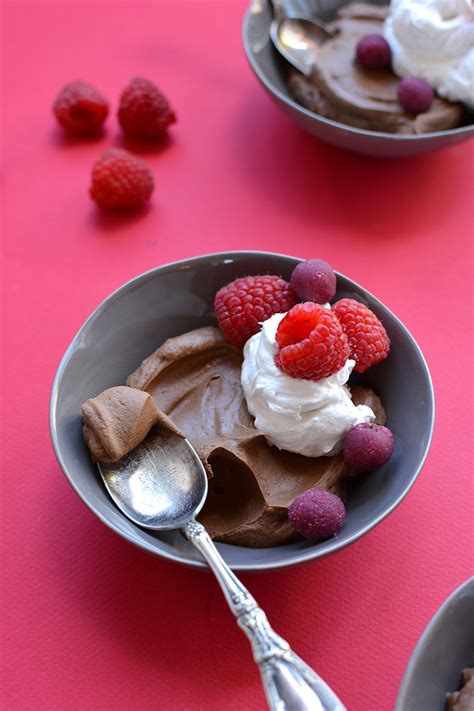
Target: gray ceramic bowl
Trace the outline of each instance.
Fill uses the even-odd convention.
[[[443,603],[426,628],[413,653],[401,684],[395,711],[444,711],[446,693],[458,690],[463,669],[474,666],[474,578],[470,578],[452,593],[450,597]]]
[[[285,79],[288,64],[280,56],[271,43],[269,32],[272,16],[270,0],[252,0],[244,18],[242,32],[244,49],[248,60],[257,78],[263,87],[282,110],[286,114],[305,130],[325,142],[360,153],[376,156],[398,157],[418,154],[451,146],[474,136],[474,125],[416,136],[397,135],[354,128],[320,116],[306,109],[290,97]],[[337,9],[348,2],[342,0],[292,0],[292,6],[306,10],[310,8],[325,21],[332,19]],[[370,0],[377,4],[386,4],[385,0]]]
[[[177,531],[157,534],[138,528],[118,511],[107,494],[82,438],[80,405],[87,399],[114,385],[123,384],[128,374],[167,338],[195,328],[216,323],[213,313],[214,295],[219,288],[237,277],[250,274],[273,273],[288,278],[299,260],[288,256],[258,252],[235,252],[204,256],[160,267],[139,276],[124,285],[112,294],[98,307],[81,328],[62,359],[54,381],[51,402],[51,437],[60,465],[76,492],[100,519],[123,537],[148,551],[179,562],[197,566],[203,566],[198,554]],[[278,568],[311,560],[339,550],[359,538],[387,516],[405,496],[417,477],[429,449],[434,417],[434,401],[430,375],[422,354],[408,331],[390,311],[361,287],[344,277],[338,275],[338,296],[353,296],[369,305],[384,322],[392,342],[392,353],[384,363],[371,369],[361,380],[372,385],[382,398],[396,443],[395,452],[388,464],[375,475],[358,477],[349,496],[345,526],[337,537],[319,544],[303,541],[269,549],[253,549],[221,544],[219,548],[227,562],[235,569],[254,570]]]

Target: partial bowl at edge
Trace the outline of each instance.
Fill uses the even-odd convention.
[[[251,68],[262,87],[288,117],[312,135],[327,143],[352,151],[373,156],[398,157],[420,154],[449,147],[474,137],[474,125],[463,126],[453,129],[417,135],[405,135],[386,133],[356,128],[321,116],[307,109],[295,101],[290,94],[285,77],[288,65],[273,46],[270,37],[270,26],[273,16],[270,0],[252,0],[245,14],[242,27],[242,40],[245,53]],[[349,3],[344,0],[321,0],[311,3],[307,0],[303,5],[320,8],[319,16],[325,21],[332,19],[339,8]],[[383,0],[370,0],[375,4],[388,4]]]
[[[462,670],[474,666],[474,576],[459,586],[440,607],[425,629],[412,654],[399,690],[395,711],[445,711],[445,702],[446,694],[459,689]]]

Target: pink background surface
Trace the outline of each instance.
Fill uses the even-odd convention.
[[[73,493],[56,462],[48,436],[48,402],[51,384],[59,360],[81,323],[104,297],[126,280],[158,264],[207,252],[250,248],[323,258],[379,296],[405,323],[423,349],[433,375],[438,407],[434,442],[422,474],[408,497],[384,523],[342,553],[288,572],[243,576],[279,632],[335,689],[351,711],[391,710],[408,658],[423,628],[444,598],[472,572],[470,467],[471,371],[470,328],[473,144],[414,159],[385,161],[351,155],[316,142],[286,119],[260,90],[246,64],[239,39],[244,0],[169,2],[4,2],[4,161],[5,191],[2,252],[4,436],[2,487],[2,655],[4,668],[0,704],[7,711],[114,711],[211,708],[250,711],[266,707],[245,637],[237,630],[212,576],[170,564],[136,550],[102,525]],[[121,143],[115,116],[118,92],[137,73],[154,79],[170,97],[180,118],[167,145],[139,149],[156,174],[156,192],[148,212],[128,218],[99,214],[86,195],[91,165],[105,147]],[[102,140],[85,142],[64,139],[49,110],[58,89],[73,77],[92,81],[111,99],[113,112]]]

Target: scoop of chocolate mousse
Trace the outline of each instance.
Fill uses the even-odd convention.
[[[160,426],[181,434],[170,419],[158,409],[152,397],[146,392],[124,386],[118,386],[106,390],[94,398],[88,399],[81,407],[83,418],[83,435],[91,453],[93,460],[108,463],[116,462],[127,454],[140,444],[153,426]]]
[[[463,110],[460,104],[447,102],[436,95],[429,110],[416,116],[403,110],[398,102],[397,93],[400,78],[389,69],[366,69],[358,65],[355,60],[357,42],[367,34],[382,34],[382,27],[390,6],[378,6],[366,3],[350,3],[339,10],[336,20],[327,27],[335,37],[324,42],[315,53],[313,73],[308,78],[296,71],[289,72],[289,87],[297,101],[310,110],[320,115],[354,127],[382,132],[405,134],[421,134],[434,131],[445,130],[457,127],[462,121]]]
[[[297,537],[288,521],[287,508],[296,496],[314,485],[344,497],[345,491],[344,475],[350,473],[340,456],[311,458],[281,450],[268,444],[264,436],[256,430],[247,408],[240,380],[243,354],[227,342],[217,328],[206,327],[169,339],[143,362],[127,380],[127,386],[149,393],[157,406],[192,443],[205,465],[209,478],[209,493],[204,507],[199,517],[215,540],[250,547],[266,547],[286,543]],[[371,390],[358,387],[357,402],[377,402],[380,418],[385,416],[379,400]]]

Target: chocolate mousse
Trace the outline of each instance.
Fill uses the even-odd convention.
[[[94,460],[106,463],[116,462],[127,454],[140,444],[154,425],[161,426],[181,434],[170,419],[158,409],[152,397],[146,392],[124,386],[118,386],[106,390],[95,398],[88,399],[81,407],[84,421],[83,436]]]
[[[446,701],[446,711],[474,711],[474,667],[463,669],[463,677],[461,690],[447,694]]]
[[[384,21],[388,15],[389,7],[363,3],[352,3],[341,8],[335,21],[327,26],[334,37],[325,41],[315,53],[313,73],[307,78],[295,70],[290,72],[289,79],[290,90],[298,102],[310,110],[324,117],[362,129],[401,134],[418,134],[455,128],[462,122],[463,110],[461,104],[447,102],[436,95],[428,111],[415,115],[405,112],[398,102],[397,95],[400,78],[389,69],[366,69],[358,65],[355,60],[357,42],[366,35],[382,33]]]
[[[102,461],[103,451],[108,457],[127,452],[138,444],[152,426],[173,426],[190,440],[203,462],[209,477],[209,495],[199,518],[215,540],[250,547],[274,546],[289,542],[298,536],[289,524],[287,512],[288,507],[297,495],[314,486],[330,491],[344,498],[345,488],[344,476],[351,473],[341,456],[312,458],[281,450],[268,444],[264,436],[256,430],[247,408],[241,384],[242,351],[231,345],[217,328],[205,327],[169,339],[143,362],[127,379],[127,387],[115,388],[84,404],[85,435],[94,457]],[[357,404],[367,404],[374,410],[378,422],[383,424],[385,416],[380,400],[370,389],[358,387],[352,391]],[[127,443],[127,431],[130,426],[132,434]],[[127,411],[127,400],[130,404],[130,416]]]

